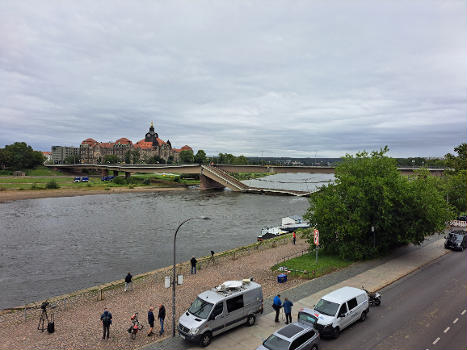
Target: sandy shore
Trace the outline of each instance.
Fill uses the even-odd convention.
[[[184,187],[169,187],[165,188],[159,187],[136,187],[132,189],[121,187],[115,187],[108,190],[87,188],[81,189],[59,189],[37,190],[12,190],[0,191],[0,203],[18,200],[55,197],[66,197],[101,194],[115,194],[132,192],[148,192],[171,191],[182,191],[187,189]]]
[[[22,312],[4,315],[0,319],[0,349],[135,349],[162,338],[158,335],[147,337],[147,309],[152,305],[156,307],[161,303],[166,306],[167,312],[165,336],[171,336],[171,289],[164,289],[162,278],[155,281],[152,277],[135,283],[134,290],[126,293],[120,287],[105,292],[104,300],[98,301],[94,298],[80,298],[67,305],[66,309],[60,308],[55,310],[55,334],[41,333],[37,328],[40,310],[29,310],[26,322]],[[227,280],[235,280],[252,277],[263,286],[263,291],[265,298],[304,282],[300,279],[290,278],[287,283],[279,284],[276,279],[277,272],[273,272],[270,268],[281,259],[306,249],[308,244],[300,238],[294,246],[291,242],[264,250],[252,250],[249,255],[240,256],[235,259],[221,259],[194,274],[184,273],[184,284],[177,287],[177,317],[186,310],[198,293],[211,288]],[[99,318],[105,306],[113,313],[113,323],[110,330],[110,340],[102,340],[102,326]],[[130,316],[137,311],[145,329],[132,341],[126,329],[130,326]],[[160,329],[156,323],[156,332]]]

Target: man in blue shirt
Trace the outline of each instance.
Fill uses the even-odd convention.
[[[280,308],[282,307],[282,303],[280,299],[280,294],[279,294],[275,296],[273,300],[273,308],[276,312],[275,318],[275,322],[279,322],[279,316]]]
[[[290,323],[288,322],[292,323],[292,317],[291,315],[293,303],[286,298],[285,297],[283,305],[284,311],[286,318],[286,324]]]

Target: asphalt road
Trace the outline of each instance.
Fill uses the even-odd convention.
[[[378,307],[371,307],[366,321],[357,323],[343,331],[338,339],[322,339],[319,349],[411,349],[431,350],[440,349],[466,349],[467,345],[466,325],[467,311],[467,254],[463,252],[453,252],[438,259],[419,270],[394,283],[382,290],[382,304]]]

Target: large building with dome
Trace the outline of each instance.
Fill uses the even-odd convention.
[[[97,164],[102,162],[105,156],[110,155],[117,156],[120,161],[124,162],[129,159],[132,164],[136,158],[140,161],[145,162],[150,159],[159,159],[165,163],[178,162],[179,158],[180,152],[186,150],[193,150],[190,146],[186,145],[178,149],[172,147],[171,142],[160,139],[158,134],[154,128],[152,121],[149,130],[141,140],[135,143],[126,138],[121,138],[113,142],[99,142],[91,138],[86,139],[81,143],[79,151],[81,163],[86,164]],[[129,156],[136,153],[137,157]]]

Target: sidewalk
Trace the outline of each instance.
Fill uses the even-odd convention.
[[[316,279],[285,291],[281,292],[281,298],[287,297],[294,302],[293,313],[294,320],[300,307],[312,307],[324,295],[343,286],[351,286],[359,288],[363,286],[370,291],[379,290],[449,252],[443,248],[444,240],[438,235],[435,239],[420,247],[413,247],[406,253],[395,257],[348,278],[344,277],[350,271],[343,271]],[[271,307],[272,302],[271,298],[265,300],[265,314],[257,319],[256,325],[252,327],[240,327],[214,338],[208,350],[229,349],[256,349],[270,334],[285,325],[282,321],[279,325],[274,322],[274,313]],[[198,345],[186,343],[178,337],[174,339],[168,339],[159,343],[155,343],[145,347],[146,350],[165,349],[201,349]],[[361,269],[366,264],[362,266],[349,267],[343,270]],[[336,276],[330,275],[339,275],[344,278],[336,282]]]

